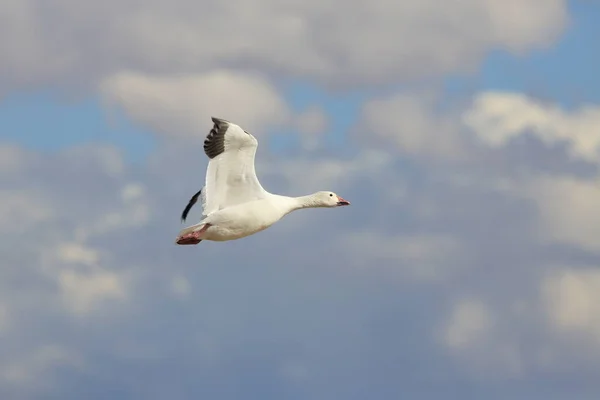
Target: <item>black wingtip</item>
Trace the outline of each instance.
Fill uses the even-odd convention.
[[[229,126],[229,122],[223,119],[212,117],[211,118],[214,124],[212,128],[204,141],[203,149],[205,153],[209,159],[213,159],[225,151],[225,134]]]
[[[195,193],[189,201],[187,205],[182,213],[181,218],[181,223],[185,222],[186,219],[189,212],[193,206],[197,201],[198,198],[202,191],[202,189],[201,189],[196,193]]]
[[[224,119],[212,116],[211,119],[213,123],[219,125],[228,123],[228,121]]]

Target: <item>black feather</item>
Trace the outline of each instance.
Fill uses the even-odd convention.
[[[191,209],[196,202],[202,191],[202,189],[200,189],[197,193],[192,196],[184,210],[181,216],[181,221],[183,222],[185,221],[188,214]]]
[[[214,124],[212,129],[211,129],[204,142],[204,149],[205,153],[209,159],[214,158],[225,151],[224,145],[225,135],[229,125],[229,123],[225,120],[213,117],[212,116],[212,120]]]

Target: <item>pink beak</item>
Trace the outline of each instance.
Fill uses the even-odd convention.
[[[350,202],[346,200],[339,196],[338,195],[338,200],[337,205],[339,206],[343,206],[350,205]]]

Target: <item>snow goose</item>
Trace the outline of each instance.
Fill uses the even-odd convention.
[[[298,197],[290,197],[269,193],[262,187],[255,173],[254,159],[258,144],[257,139],[234,123],[218,118],[212,117],[213,126],[204,142],[204,152],[209,159],[204,187],[192,196],[180,217],[184,222],[190,210],[200,197],[203,210],[201,221],[180,231],[176,239],[176,245],[195,245],[203,240],[224,241],[239,239],[261,231],[269,227],[291,212],[302,208],[334,207],[350,205],[348,201],[330,191],[320,191],[310,195]]]

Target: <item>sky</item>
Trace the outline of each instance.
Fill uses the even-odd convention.
[[[0,5],[0,365],[0,397],[8,399],[359,399],[597,399],[600,395],[600,169],[600,57],[595,41],[600,35],[600,2],[589,0],[460,0],[442,6],[435,0],[305,1],[258,0],[252,3],[180,0],[77,1],[1,0]],[[298,210],[263,232],[237,241],[176,247],[182,209],[203,183],[207,161],[201,146],[212,125],[211,115],[234,121],[259,139],[256,170],[265,189],[292,197],[330,189],[351,202],[350,208]],[[196,205],[187,220],[197,223],[202,211]]]

